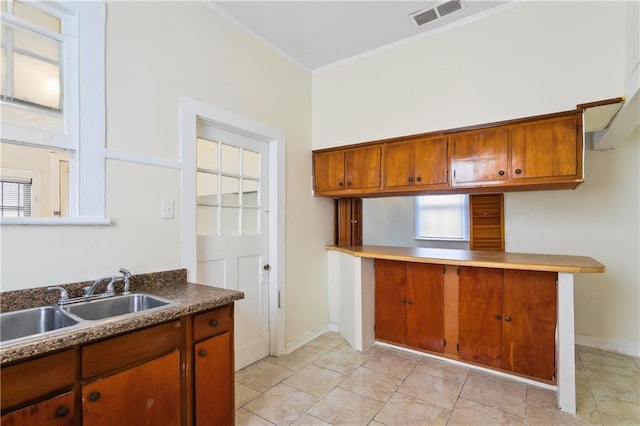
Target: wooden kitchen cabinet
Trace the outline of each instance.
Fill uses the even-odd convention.
[[[577,113],[566,116],[516,125],[511,128],[511,148],[510,179],[515,180],[548,179],[582,179],[582,115]]]
[[[489,128],[480,130],[458,133],[451,135],[452,146],[451,163],[452,176],[451,181],[453,186],[499,184],[508,179],[508,154],[509,132],[507,128]]]
[[[316,194],[343,194],[347,196],[351,193],[369,192],[382,189],[382,143],[363,147],[314,152],[313,157],[314,190]]]
[[[425,189],[448,186],[447,138],[440,136],[435,137],[423,137],[404,142],[387,143],[385,151],[385,189],[405,189],[410,188]]]
[[[199,426],[210,425],[233,425],[235,420],[234,386],[233,315],[233,305],[200,314],[195,316],[193,324],[194,343],[193,348],[194,370],[194,386],[195,424]]]
[[[376,339],[420,349],[438,352],[444,352],[444,265],[438,265],[408,262],[392,261],[375,259],[375,331]]]
[[[75,364],[76,354],[74,350],[67,350],[36,358],[4,367],[0,371],[2,389],[0,393],[2,412],[1,425],[8,425],[73,424],[75,420],[74,394],[72,387],[75,380]]]
[[[555,368],[556,285],[556,273],[548,272],[466,267],[459,267],[459,358],[465,360],[516,373],[548,380],[554,380]]]

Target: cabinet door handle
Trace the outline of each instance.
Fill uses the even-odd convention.
[[[339,182],[339,184],[337,184],[341,187],[345,185],[344,184],[343,182]]]
[[[414,178],[413,180],[413,177],[408,177],[408,181],[411,182],[413,182]]]
[[[206,357],[207,355],[207,351],[205,349],[201,349],[199,352],[199,356],[202,357]]]
[[[65,406],[58,408],[55,413],[55,416],[60,418],[63,417],[64,417],[69,414],[70,410],[68,406]]]
[[[504,317],[505,321],[510,322],[511,322],[511,318],[510,316],[506,316]]]
[[[351,186],[352,184],[351,180],[350,182],[349,180],[347,183],[348,186]]]
[[[411,300],[409,300],[408,303],[409,305],[413,305],[414,302]]]
[[[416,179],[416,181],[421,182],[422,179],[419,175]]]
[[[401,303],[406,303],[406,299],[404,298],[402,298],[401,301]]]
[[[516,175],[517,174],[521,174],[522,172],[522,170],[518,168],[518,169],[515,170]]]
[[[505,174],[504,170],[499,170],[498,173],[501,177],[502,176]]]
[[[501,319],[501,315],[500,314],[496,314],[495,317],[498,321],[499,320]]]
[[[216,319],[214,319],[210,321],[209,325],[212,327],[217,327],[218,325],[218,320]]]
[[[95,402],[99,400],[101,396],[101,393],[96,391],[97,392],[92,392],[89,396],[89,400],[93,402]]]

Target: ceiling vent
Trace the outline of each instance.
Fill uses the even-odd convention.
[[[441,3],[431,8],[419,11],[410,15],[411,20],[416,27],[421,27],[433,21],[462,10],[464,7],[461,0],[450,0]]]

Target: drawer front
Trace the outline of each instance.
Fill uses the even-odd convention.
[[[2,426],[46,425],[51,426],[73,426],[75,423],[75,400],[73,391],[70,391],[63,394],[29,406],[2,416],[1,420]]]
[[[193,322],[193,337],[194,341],[198,341],[208,337],[220,334],[230,330],[232,322],[233,314],[232,305],[227,305],[227,306],[196,315]]]
[[[82,378],[87,379],[139,363],[181,347],[182,333],[181,321],[178,320],[162,324],[138,331],[133,332],[82,347]]]
[[[2,410],[28,401],[57,390],[71,387],[75,379],[75,350],[68,350],[1,368],[1,404]]]

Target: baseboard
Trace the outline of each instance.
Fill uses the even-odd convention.
[[[328,331],[337,331],[337,324],[333,323],[327,323],[315,329],[307,331],[304,335],[290,342],[285,345],[285,354],[288,354]]]
[[[636,342],[625,340],[614,339],[599,337],[576,333],[575,338],[575,343],[579,345],[586,346],[633,356],[640,357],[640,342]]]

